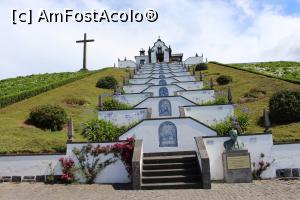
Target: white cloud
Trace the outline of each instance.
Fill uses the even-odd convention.
[[[170,44],[174,52],[183,52],[185,58],[194,54],[203,52],[208,59],[223,62],[244,62],[274,60],[300,60],[300,38],[298,34],[300,30],[300,16],[286,16],[281,13],[279,5],[263,4],[259,7],[256,0],[211,1],[206,0],[198,1],[192,1],[180,0],[175,3],[171,0],[157,1],[122,1],[124,5],[120,5],[119,1],[99,1],[95,0],[83,1],[50,1],[42,0],[37,2],[33,0],[21,1],[14,0],[10,1],[5,0],[0,3],[1,30],[0,35],[1,39],[0,54],[0,78],[36,73],[64,71],[75,71],[81,68],[82,60],[82,44],[76,44],[75,41],[83,38],[83,33],[87,32],[89,38],[93,38],[96,42],[88,44],[88,68],[94,69],[111,66],[116,62],[118,57],[132,59],[142,47],[146,49],[156,40],[158,35],[168,44]],[[54,24],[14,25],[10,24],[10,9],[15,8],[31,8],[36,13],[41,7],[50,10],[63,10],[63,8],[71,8],[78,10],[102,9],[117,10],[131,8],[142,11],[149,7],[153,8],[159,12],[159,20],[154,23],[71,23]]]

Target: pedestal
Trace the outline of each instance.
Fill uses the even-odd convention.
[[[250,153],[246,150],[235,150],[233,151],[223,152],[222,156],[223,162],[224,181],[228,183],[247,183],[252,182],[251,163],[250,157]]]

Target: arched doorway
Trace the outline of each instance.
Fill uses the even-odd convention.
[[[173,123],[169,121],[166,121],[160,124],[158,132],[159,132],[159,147],[176,147],[178,146],[177,133],[177,129],[174,123]]]

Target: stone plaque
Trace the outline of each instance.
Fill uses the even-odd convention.
[[[252,176],[250,160],[250,153],[246,150],[234,150],[232,151],[226,151],[222,153],[223,166],[224,178],[225,182],[230,183],[247,183],[252,182]]]
[[[227,159],[227,168],[228,170],[239,169],[250,168],[250,159],[248,155],[244,155],[246,156],[228,156]]]

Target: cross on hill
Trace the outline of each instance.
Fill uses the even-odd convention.
[[[84,38],[83,40],[79,40],[75,42],[78,43],[82,43],[84,44],[83,53],[83,68],[81,69],[86,70],[87,70],[86,65],[86,50],[87,42],[93,42],[96,40],[92,39],[87,40],[86,37],[86,33],[84,33]]]

